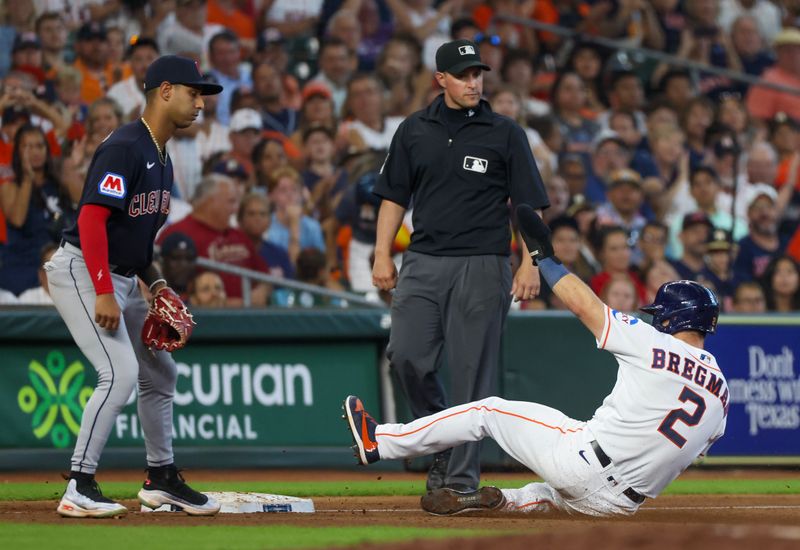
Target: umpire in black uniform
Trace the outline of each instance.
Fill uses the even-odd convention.
[[[539,295],[539,275],[524,249],[523,262],[512,281],[509,255],[511,242],[509,196],[515,207],[524,203],[540,211],[550,205],[524,130],[510,119],[493,113],[489,104],[482,99],[483,71],[491,68],[482,63],[477,45],[469,40],[457,40],[442,45],[436,53],[436,80],[444,92],[425,109],[410,115],[397,129],[374,192],[382,199],[378,219],[372,284],[383,290],[396,288],[391,307],[392,323],[388,355],[416,417],[430,415],[450,406],[489,397],[495,381],[503,326],[512,298],[525,301]],[[436,456],[428,476],[427,490],[453,490],[477,496],[480,474],[479,443],[470,443]],[[405,212],[413,202],[413,234],[399,276],[391,257],[391,246]],[[446,360],[451,373],[450,403],[435,371]]]

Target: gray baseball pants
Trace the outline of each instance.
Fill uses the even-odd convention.
[[[391,307],[392,325],[387,355],[399,379],[413,414],[417,418],[437,413],[451,406],[470,402],[490,396],[494,390],[503,327],[511,301],[510,294],[512,279],[509,257],[499,255],[453,256],[435,256],[406,251]],[[478,487],[480,476],[480,441],[456,447],[450,458],[445,484],[462,484],[474,489]],[[447,362],[450,374],[449,402],[437,372],[443,361]]]
[[[83,412],[80,429],[71,462],[72,471],[94,473],[117,417],[138,384],[138,416],[144,435],[148,466],[161,466],[173,463],[172,434],[172,408],[177,376],[176,366],[170,354],[164,351],[150,351],[143,344],[140,333],[149,307],[140,291],[137,278],[112,274],[115,297],[122,312],[119,328],[114,333],[101,328],[95,323],[95,290],[80,249],[65,243],[45,265],[50,293],[57,309],[77,345],[97,371],[98,383]]]

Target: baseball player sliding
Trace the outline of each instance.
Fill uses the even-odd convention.
[[[116,418],[138,383],[138,414],[145,438],[148,476],[138,496],[141,502],[154,508],[164,504],[176,505],[192,515],[214,515],[220,508],[215,501],[189,487],[174,465],[172,442],[172,409],[178,369],[169,352],[184,345],[192,330],[192,317],[152,263],[154,237],[168,216],[174,169],[164,147],[176,130],[190,126],[204,106],[201,95],[218,94],[223,87],[205,82],[193,60],[175,56],[164,56],[150,64],[145,77],[146,108],[141,119],[118,128],[99,146],[91,162],[79,206],[78,224],[64,231],[60,248],[45,266],[51,296],[73,338],[98,373],[98,384],[85,408],[72,460],[68,485],[56,511],[66,517],[110,517],[126,514],[126,507],[103,496],[93,475]],[[147,283],[154,298],[149,308],[140,291],[137,276]]]
[[[619,366],[615,387],[588,422],[573,419],[554,409],[537,403],[510,401],[494,397],[455,407],[405,424],[379,424],[366,412],[360,399],[350,395],[344,402],[345,417],[353,435],[357,459],[364,465],[383,459],[397,459],[430,454],[466,442],[492,437],[504,450],[544,479],[544,483],[533,483],[518,489],[502,490],[485,486],[476,494],[466,495],[444,487],[422,497],[422,508],[432,514],[447,515],[476,510],[503,510],[525,512],[556,510],[598,516],[634,514],[646,498],[653,498],[724,434],[729,396],[726,380],[713,356],[703,349],[705,336],[714,333],[720,306],[711,291],[693,281],[668,282],[659,289],[654,303],[641,309],[654,315],[652,326],[622,312],[611,310],[576,276],[568,272],[553,253],[549,229],[533,210],[523,205],[516,209],[521,231],[534,262],[555,293],[595,336],[598,347],[614,354]]]

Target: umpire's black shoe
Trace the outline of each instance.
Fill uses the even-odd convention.
[[[437,453],[434,456],[433,462],[428,472],[426,484],[426,491],[428,492],[445,487],[445,482],[444,482],[447,472],[450,456],[453,449],[447,449],[447,450]]]
[[[464,492],[445,487],[431,491],[421,498],[421,506],[423,510],[432,515],[443,516],[455,515],[467,512],[500,510],[505,504],[505,498],[499,488],[489,486],[480,488],[476,490]]]
[[[187,485],[179,470],[172,464],[167,466],[155,467],[147,467],[148,476],[138,494],[139,501],[146,506],[155,509],[163,505],[170,505],[178,508],[190,515],[215,515],[220,509],[219,503],[211,497],[196,491]]]

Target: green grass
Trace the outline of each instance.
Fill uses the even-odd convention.
[[[144,526],[140,527],[126,526],[112,520],[92,525],[0,523],[0,537],[4,548],[14,549],[33,548],[52,548],[54,541],[58,541],[56,547],[60,550],[86,550],[88,540],[92,548],[105,548],[117,550],[173,550],[187,548],[194,550],[263,550],[285,548],[324,548],[338,546],[354,546],[366,543],[377,543],[403,541],[423,538],[436,539],[477,536],[483,535],[486,531],[455,529],[432,529],[382,526],[356,527],[300,527],[281,525],[249,526]]]
[[[205,482],[193,484],[202,491],[224,491],[257,492],[305,497],[340,496],[418,496],[424,491],[424,481],[385,481],[377,480],[344,482],[340,481],[292,482]],[[769,479],[763,480],[743,479],[696,480],[689,479],[673,481],[664,494],[800,494],[800,479]],[[52,500],[60,498],[64,488],[64,483],[10,483],[0,484],[0,501],[19,500]],[[134,499],[139,488],[136,482],[101,482],[101,487],[105,495],[115,499]],[[493,480],[489,477],[484,480],[484,484],[507,488],[519,487],[523,482],[511,480]]]

